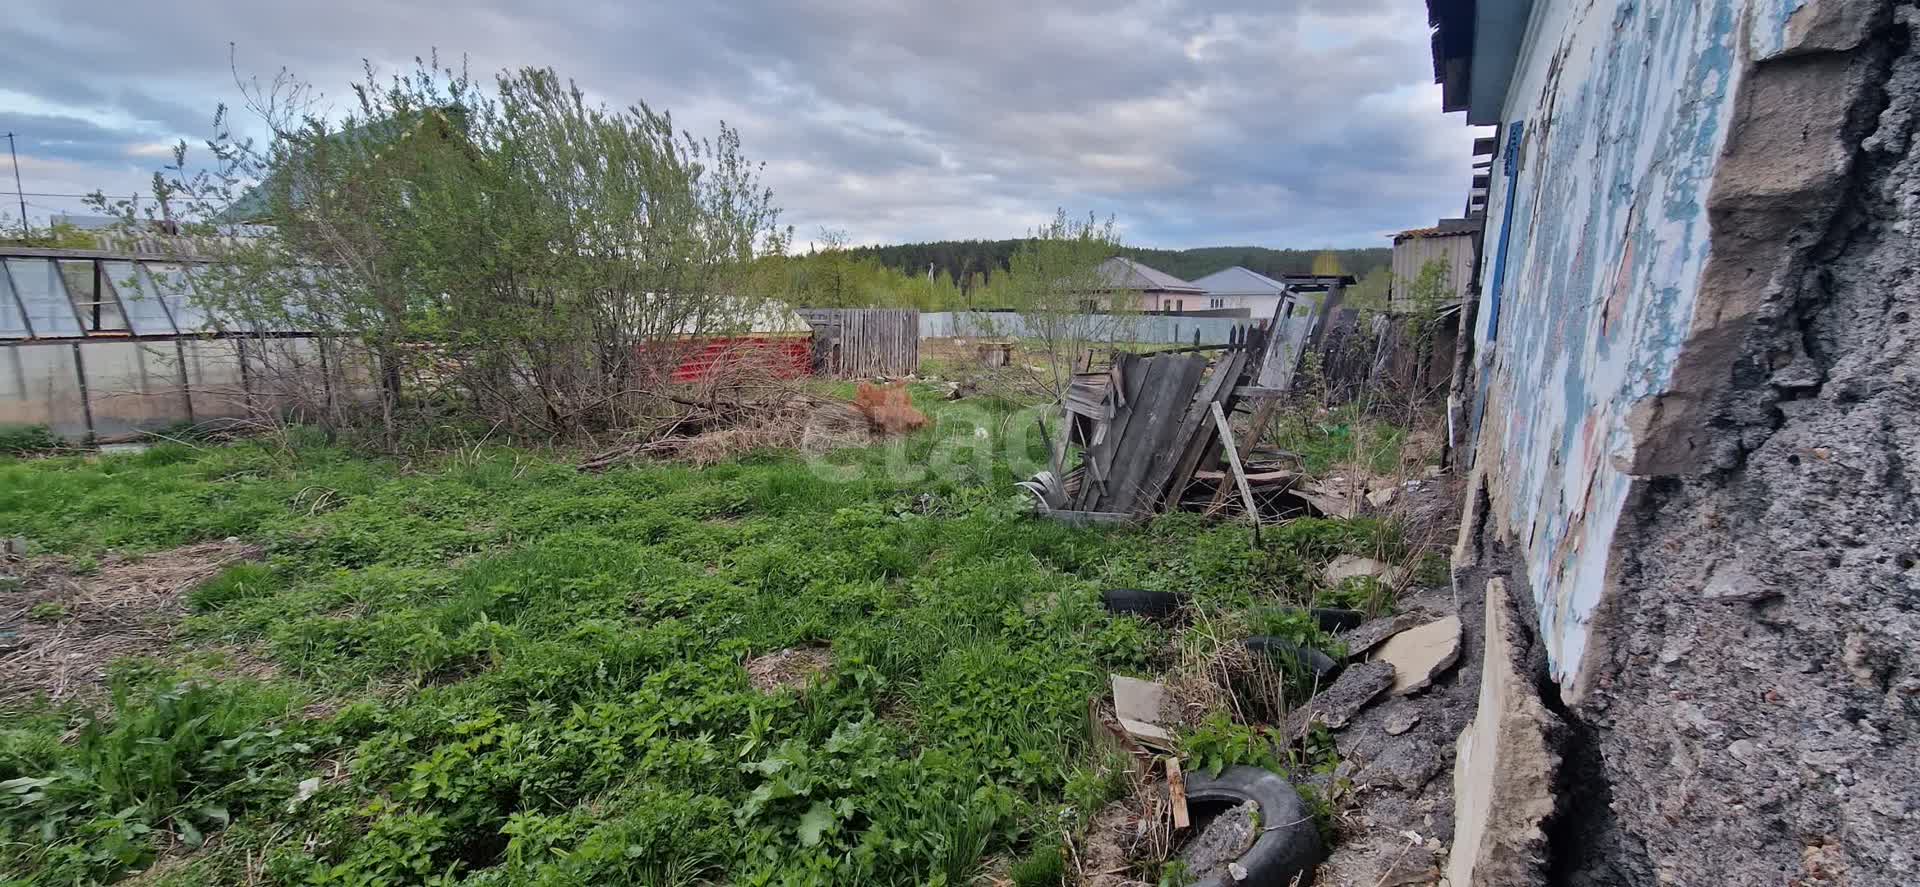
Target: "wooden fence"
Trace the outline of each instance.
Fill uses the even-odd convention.
[[[815,331],[814,366],[815,372],[841,377],[899,377],[917,372],[919,356],[919,313],[913,310],[891,309],[801,309],[797,312]]]

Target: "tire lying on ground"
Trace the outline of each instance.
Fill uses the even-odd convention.
[[[1281,777],[1269,771],[1249,766],[1232,766],[1213,778],[1201,772],[1186,776],[1187,802],[1220,802],[1236,805],[1251,801],[1258,805],[1260,834],[1250,849],[1235,861],[1246,870],[1246,879],[1236,881],[1230,875],[1200,881],[1195,887],[1289,887],[1297,876],[1300,887],[1311,887],[1322,852],[1318,828],[1306,806],[1295,789]]]
[[[1336,632],[1347,631],[1358,627],[1366,621],[1366,614],[1358,610],[1339,608],[1313,608],[1310,612],[1320,629],[1327,632]]]
[[[1138,589],[1117,588],[1102,591],[1102,601],[1108,611],[1117,614],[1137,615],[1150,618],[1166,618],[1175,615],[1185,605],[1182,596],[1173,593]]]
[[[1279,660],[1292,660],[1324,679],[1338,669],[1339,664],[1322,651],[1309,647],[1303,647],[1283,638],[1274,636],[1256,636],[1245,639],[1245,646],[1251,652]]]

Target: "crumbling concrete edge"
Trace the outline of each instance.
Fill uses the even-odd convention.
[[[1560,767],[1564,725],[1541,700],[1539,651],[1522,608],[1518,607],[1503,578],[1491,577],[1485,581],[1484,638],[1478,710],[1457,741],[1454,771],[1455,812],[1454,841],[1446,872],[1452,887],[1482,884],[1545,885],[1550,858],[1547,825],[1557,806],[1554,788]]]
[[[1769,52],[1755,52],[1750,18],[1738,43],[1742,64],[1727,136],[1706,201],[1712,243],[1699,282],[1692,320],[1663,392],[1635,402],[1627,418],[1633,449],[1615,464],[1625,473],[1640,478],[1695,475],[1735,468],[1764,441],[1775,423],[1769,404],[1756,405],[1746,393],[1771,382],[1787,387],[1807,356],[1765,347],[1767,335],[1791,300],[1788,296],[1822,248],[1856,165],[1863,121],[1857,102],[1847,100],[1871,59],[1860,50],[1890,18],[1892,5],[1875,0],[1813,0],[1794,13],[1783,45]]]

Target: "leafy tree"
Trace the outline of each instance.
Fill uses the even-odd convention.
[[[1072,220],[1061,208],[1050,223],[1035,230],[1012,256],[1001,293],[1021,318],[1033,347],[1044,354],[1046,364],[1041,382],[1055,401],[1063,397],[1075,364],[1089,348],[1114,342],[1123,324],[1122,316],[1139,303],[1137,297],[1117,294],[1100,270],[1101,263],[1119,253],[1120,247],[1114,221]]]
[[[579,89],[550,70],[532,68],[498,73],[490,89],[435,60],[384,81],[370,68],[353,89],[357,107],[336,120],[316,109],[311,88],[285,74],[247,90],[247,105],[272,133],[265,146],[235,135],[222,108],[208,168],[192,171],[184,143],[154,188],[164,210],[206,236],[199,247],[221,260],[193,280],[201,299],[246,329],[304,329],[364,347],[378,367],[380,404],[388,428],[404,417],[428,421],[445,410],[523,431],[562,435],[628,423],[641,416],[690,336],[736,330],[756,316],[765,281],[754,260],[783,253],[789,234],[776,227],[778,211],[730,127],[709,140],[676,131],[670,116],[642,104],[618,110],[588,104]]]

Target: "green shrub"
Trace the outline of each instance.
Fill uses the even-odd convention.
[[[65,449],[67,444],[44,425],[0,425],[0,455],[19,456],[56,452]]]

